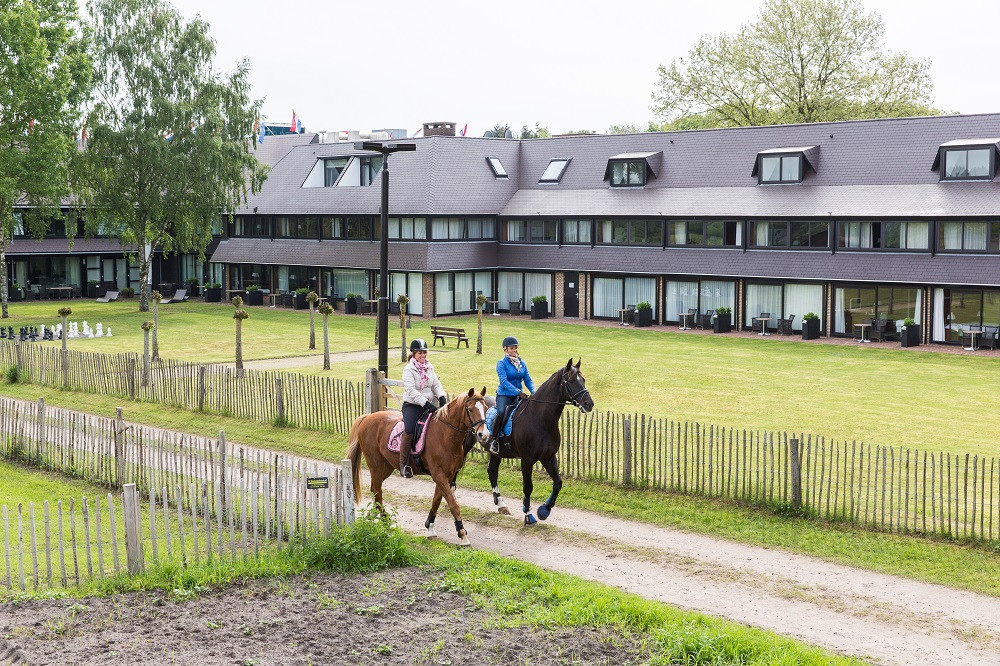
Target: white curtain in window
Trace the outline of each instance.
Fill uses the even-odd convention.
[[[448,237],[452,239],[461,239],[463,236],[463,220],[460,218],[450,218],[448,222],[449,228]]]
[[[369,295],[366,270],[354,270],[340,269],[333,271],[334,285],[334,296],[340,298],[344,298],[347,293],[353,293],[361,295],[366,298]],[[285,277],[285,285],[283,289],[287,290],[288,279],[286,270]],[[279,268],[279,288],[281,288],[281,277]]]
[[[755,229],[754,245],[761,246],[767,246],[769,239],[769,232],[770,222],[764,222],[758,221],[754,223]]]
[[[668,281],[666,288],[665,321],[679,321],[678,314],[682,312],[686,313],[690,308],[698,309],[698,282],[688,282]]]
[[[435,218],[432,222],[432,239],[448,239],[448,219]]]
[[[288,292],[289,288],[289,266],[278,266],[278,289],[283,292]]]
[[[916,301],[913,318],[918,325],[921,321],[922,297],[922,289],[916,289]],[[898,320],[896,323],[898,328],[902,326],[902,321]]]
[[[435,275],[435,315],[452,314],[454,310],[453,303],[454,294],[451,288],[451,274],[447,273],[440,273]]]
[[[843,223],[846,227],[845,242],[844,247],[851,248],[872,248],[872,243],[871,222],[849,222]]]
[[[553,310],[552,301],[553,297],[551,288],[552,282],[552,278],[551,274],[545,273],[526,273],[524,278],[525,288],[525,306],[530,308],[531,299],[535,296],[544,295],[549,303],[549,312]]]
[[[472,292],[474,288],[474,278],[472,273],[456,273],[454,282],[456,298],[456,311],[475,310],[474,304],[475,300]]]
[[[928,249],[929,245],[929,224],[926,222],[910,222],[906,224],[906,236],[905,247],[908,249]]]
[[[474,274],[474,287],[477,293],[482,293],[488,300],[492,299],[492,276],[490,272],[478,272]],[[484,313],[491,310],[491,306],[488,304],[484,306]],[[473,310],[476,306],[474,300],[473,302]]]
[[[687,244],[687,222],[680,221],[672,223],[673,235],[672,243],[678,245],[683,245]]]
[[[507,241],[516,242],[524,241],[524,222],[519,220],[512,220],[507,222]]]
[[[622,292],[623,284],[621,279],[609,278],[594,278],[593,287],[593,317],[619,318],[619,310],[624,307],[622,300]]]
[[[524,307],[522,284],[523,274],[518,272],[504,272],[502,271],[498,273],[498,306],[502,309],[507,309],[510,302],[518,302]]]
[[[395,302],[400,294],[406,294],[407,281],[407,277],[406,273],[390,273],[389,278],[390,289],[389,293],[390,303]]]
[[[844,288],[835,288],[835,294],[834,315],[835,319],[833,332],[838,333],[844,333],[845,331],[846,323],[844,309]]]
[[[613,221],[609,220],[602,220],[598,222],[599,227],[598,236],[598,242],[603,243],[611,243],[613,238]]]
[[[734,308],[735,302],[735,283],[728,281],[702,280],[700,284],[700,308],[702,313],[708,310],[714,310],[719,307],[725,307]]]
[[[422,304],[423,300],[422,295],[422,274],[416,273],[409,273],[407,279],[407,295],[410,299],[407,308],[407,312],[414,315],[422,315]]]
[[[964,226],[964,250],[987,250],[987,233],[988,225],[984,222],[966,222]]]
[[[773,328],[777,326],[777,320],[782,314],[781,304],[782,300],[782,285],[747,284],[745,321],[747,325],[758,329],[761,323],[753,321],[763,312],[769,312],[771,316],[768,325]]]
[[[736,223],[736,246],[742,246],[743,241],[742,236],[744,225],[742,221]]]
[[[942,222],[943,239],[942,237],[943,244],[941,249],[946,250],[960,250],[962,247],[962,222]]]
[[[945,341],[945,337],[944,288],[935,288],[934,293],[933,314],[932,337],[933,341],[940,342]]]
[[[816,314],[820,317],[822,328],[823,308],[823,293],[821,285],[799,284],[785,284],[784,289],[785,300],[784,305],[785,318],[793,314],[795,315],[791,329],[800,331],[802,327],[803,316],[810,311]]]
[[[75,257],[67,258],[67,266],[66,285],[71,286],[82,287],[83,285],[81,278],[81,268],[80,263]]]
[[[624,282],[625,296],[625,305],[635,305],[641,302],[649,302],[652,307],[652,316],[655,321],[657,314],[656,291],[656,282],[655,278],[625,278]]]

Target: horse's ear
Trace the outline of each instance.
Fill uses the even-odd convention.
[[[481,394],[484,398],[486,396],[487,392],[487,388],[488,387],[484,386],[481,392]]]
[[[569,371],[572,367],[573,362],[571,357],[568,361],[566,368],[566,371]]]
[[[575,366],[577,370],[579,370],[582,360],[582,356],[578,361]]]
[[[468,398],[472,398],[474,394],[475,393],[474,388],[470,388],[468,393],[467,396]]]

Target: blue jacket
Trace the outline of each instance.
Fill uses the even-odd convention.
[[[520,364],[520,372],[506,354],[497,364],[496,368],[499,379],[499,384],[496,394],[499,396],[514,396],[521,392],[521,386],[522,382],[532,393],[536,390],[531,378],[526,364],[522,358]]]

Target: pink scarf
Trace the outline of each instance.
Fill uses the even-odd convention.
[[[423,390],[426,386],[429,380],[428,372],[432,369],[432,365],[428,362],[424,362],[422,363],[417,361],[416,356],[410,360],[420,375],[420,384],[419,389]]]

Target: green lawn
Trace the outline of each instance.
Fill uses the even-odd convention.
[[[584,359],[582,366],[598,410],[634,412],[741,428],[796,431],[881,444],[993,456],[998,454],[991,427],[1000,408],[1000,393],[990,390],[1000,369],[1000,358],[786,341],[683,334],[673,331],[606,328],[504,317],[484,317],[484,355],[475,354],[476,317],[458,317],[439,320],[415,318],[407,338],[428,337],[432,320],[466,328],[472,338],[472,350],[439,347],[430,355],[447,389],[456,392],[472,386],[496,390],[495,361],[500,357],[500,340],[509,333],[518,337],[537,384],[572,357]],[[234,331],[231,306],[191,302],[161,306],[159,339],[162,357],[191,361],[231,361]],[[308,354],[308,312],[256,307],[243,325],[245,359],[278,358]],[[106,304],[72,300],[73,319],[110,324],[116,333],[113,339],[70,340],[71,349],[114,352],[143,350],[140,323],[150,316],[137,312],[137,301]],[[375,317],[332,315],[331,342],[333,352],[373,349]],[[12,303],[10,326],[56,322],[55,311],[66,302]],[[373,360],[334,363],[332,371],[321,371],[321,349],[314,365],[294,371],[360,381]],[[400,377],[399,330],[393,320],[390,327],[390,377]],[[317,315],[317,343],[323,344]]]

